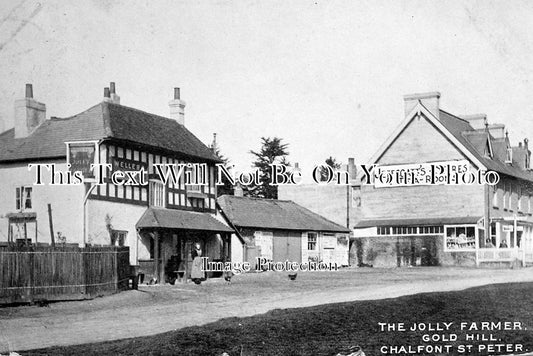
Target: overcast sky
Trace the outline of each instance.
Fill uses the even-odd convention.
[[[289,143],[290,162],[298,162],[305,171],[331,155],[343,162],[354,156],[359,163],[365,163],[403,118],[403,94],[440,90],[442,108],[454,114],[487,113],[490,123],[501,122],[507,125],[513,145],[525,137],[533,138],[533,2],[529,1],[224,1],[7,1],[0,3],[0,130],[13,127],[13,101],[24,96],[24,83],[34,83],[34,98],[47,104],[47,116],[67,117],[85,110],[102,100],[104,86],[115,80],[122,104],[166,116],[174,86],[180,86],[186,103],[186,126],[205,143],[210,143],[214,132],[218,134],[221,150],[240,169],[249,168],[253,157],[247,152],[259,149],[260,136],[279,136]]]

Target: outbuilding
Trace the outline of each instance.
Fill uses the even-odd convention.
[[[258,257],[275,262],[290,262],[305,263],[310,261],[336,264],[340,266],[348,266],[348,254],[349,230],[289,200],[277,200],[225,195],[218,198],[217,201],[223,212],[235,229],[245,242],[243,259],[253,265]]]

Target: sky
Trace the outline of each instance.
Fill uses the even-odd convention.
[[[344,163],[353,156],[358,164],[366,162],[404,118],[403,98],[405,94],[433,91],[441,92],[441,108],[456,115],[486,113],[490,123],[505,123],[513,145],[527,137],[533,137],[533,2],[523,1],[246,1],[122,1],[57,1],[9,0],[0,2],[0,131],[12,128],[14,100],[24,97],[24,83],[33,83],[34,99],[47,104],[47,116],[67,117],[82,112],[102,100],[104,87],[114,80],[122,104],[168,117],[174,87],[181,87],[181,98],[186,101],[185,126],[207,145],[216,132],[221,151],[240,171],[249,169],[254,158],[248,151],[260,149],[260,137],[279,137],[289,144],[289,162],[298,162],[304,172],[331,156]]]

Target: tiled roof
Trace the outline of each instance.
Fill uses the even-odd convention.
[[[0,161],[10,161],[66,157],[66,147],[64,142],[69,141],[111,139],[122,140],[145,145],[202,160],[219,161],[207,147],[186,128],[174,120],[156,115],[132,108],[107,102],[102,102],[81,113],[68,118],[52,118],[43,122],[29,137],[14,139],[14,128],[0,134]]]
[[[268,229],[307,231],[340,232],[349,232],[348,229],[329,220],[291,201],[283,200],[276,200],[231,196],[225,195],[217,199],[220,206],[232,224],[238,227],[248,227]]]
[[[144,213],[136,224],[136,228],[167,228],[189,230],[221,232],[234,232],[234,230],[219,221],[207,213],[170,209],[149,207]]]
[[[499,173],[526,180],[533,181],[533,172],[526,171],[517,166],[510,165],[505,163],[506,145],[504,139],[495,139],[490,135],[494,153],[493,158],[489,158],[484,155],[482,150],[478,152],[479,139],[470,140],[470,132],[475,131],[467,121],[441,110],[440,111],[439,120],[454,137],[488,169]]]

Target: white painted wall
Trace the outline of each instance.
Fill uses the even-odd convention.
[[[308,232],[302,232],[302,262],[308,262],[310,257],[318,257],[318,260],[327,263],[337,263],[338,266],[348,266],[349,249],[348,234],[337,233],[332,235],[323,233],[318,233],[317,240],[317,246],[315,250],[308,250]],[[339,238],[342,236],[346,236],[346,244],[340,243]]]
[[[109,233],[106,226],[106,214],[110,217],[112,229],[129,231],[127,237],[125,244],[130,247],[130,264],[137,264],[137,258],[149,259],[149,246],[146,246],[138,241],[137,233],[135,225],[146,210],[146,206],[96,200],[89,200],[87,204],[87,243],[98,244],[110,244],[110,240]]]
[[[231,261],[234,263],[243,263],[244,261],[244,246],[240,239],[238,238],[236,234],[232,234],[231,237]]]
[[[0,164],[0,241],[7,241],[8,221],[5,214],[16,212],[15,193],[16,186],[33,186],[32,209],[28,210],[37,213],[38,242],[51,243],[47,205],[49,202],[52,207],[53,226],[55,235],[59,232],[66,237],[68,243],[82,243],[83,239],[82,233],[83,201],[84,189],[83,185],[73,186],[50,186],[48,176],[44,181],[45,185],[37,186],[33,184],[35,180],[35,167],[32,171],[28,171],[28,163],[19,164]],[[56,163],[59,170],[66,171],[66,163],[62,161],[52,161],[44,163]],[[33,231],[28,231],[28,238],[34,239]]]

